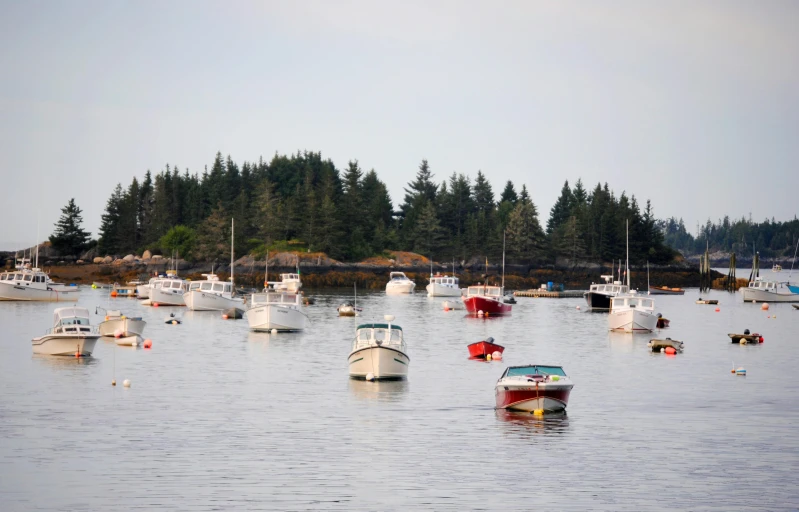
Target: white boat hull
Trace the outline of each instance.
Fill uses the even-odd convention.
[[[142,339],[136,335],[132,335],[134,336],[129,336],[117,338],[113,339],[117,346],[131,346],[135,347],[142,343]]]
[[[347,305],[343,305],[338,307],[338,312],[339,316],[347,316],[352,317],[356,316],[356,310],[354,306]]]
[[[140,319],[124,318],[115,318],[113,319],[107,320],[99,324],[98,328],[101,336],[115,336],[119,332],[124,337],[136,335],[142,335],[146,322]]]
[[[290,282],[282,282],[276,285],[275,289],[279,291],[284,291],[290,293],[297,293],[302,286],[302,282],[296,282],[292,281]]]
[[[42,289],[31,286],[26,286],[16,285],[12,283],[0,283],[0,300],[9,301],[33,301],[56,302],[73,302],[79,299],[79,291],[77,287],[66,287],[60,286],[48,289]],[[64,288],[72,288],[67,290]]]
[[[245,316],[248,322],[250,330],[257,331],[270,331],[274,329],[281,331],[299,331],[305,329],[307,321],[307,316],[294,305],[266,304],[251,308],[245,312]]]
[[[137,285],[136,289],[137,297],[140,299],[148,299],[150,295],[150,288],[148,284],[139,284],[141,285]]]
[[[156,288],[150,291],[150,305],[157,304],[160,306],[185,306],[185,301],[183,296],[184,290],[170,288],[168,289]]]
[[[461,289],[455,286],[449,286],[436,283],[431,283],[426,286],[427,293],[429,297],[439,296],[444,297],[461,297],[462,293]]]
[[[35,354],[51,355],[74,356],[77,352],[82,356],[90,356],[94,350],[95,345],[100,336],[95,334],[74,335],[68,334],[57,334],[39,337],[32,340],[32,349]]]
[[[383,379],[402,379],[407,378],[410,359],[406,354],[394,349],[375,346],[359,349],[351,353],[348,358],[349,368],[349,374],[351,378],[365,379],[367,375],[371,373],[376,380]]]
[[[442,302],[444,310],[464,310],[465,306],[462,301],[456,301],[446,300]]]
[[[409,294],[413,293],[416,285],[414,282],[411,281],[406,283],[391,283],[391,282],[386,285],[386,294]]]
[[[653,312],[631,309],[633,310],[611,311],[608,318],[610,331],[631,333],[638,332],[650,332],[654,331],[657,325],[657,316]]]
[[[741,288],[744,303],[745,302],[799,302],[799,294],[787,293],[781,293],[751,288]]]
[[[193,290],[184,294],[184,300],[188,309],[195,311],[223,311],[227,309],[234,308],[242,309],[244,305],[244,299],[238,297],[230,298],[197,290]]]

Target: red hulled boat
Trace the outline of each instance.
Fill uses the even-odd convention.
[[[492,354],[495,352],[504,352],[504,347],[495,343],[493,338],[490,337],[485,340],[476,342],[468,345],[469,355],[471,359],[485,359],[487,354]]]
[[[506,315],[511,314],[512,305],[505,302],[503,292],[503,288],[498,286],[478,285],[468,287],[467,294],[463,299],[464,304],[468,312],[472,314],[482,314],[490,316],[497,315]]]
[[[566,409],[570,393],[573,387],[573,383],[560,366],[538,365],[508,367],[498,381],[495,388],[496,408],[536,413],[553,412],[560,412]]]

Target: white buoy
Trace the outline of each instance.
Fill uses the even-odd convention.
[[[130,380],[126,379],[123,382],[123,386],[127,388],[128,388],[132,385],[131,384]]]
[[[501,360],[502,358],[502,353],[498,351],[494,351],[496,352],[493,352],[492,357],[493,360]]]
[[[483,316],[484,314],[485,313],[481,310],[478,311],[478,316]]]
[[[367,373],[365,378],[367,382],[368,381],[374,381],[374,374],[370,372],[371,373]]]
[[[577,307],[576,305],[576,309],[579,310],[582,308],[578,305]]]
[[[275,328],[274,327],[271,331],[271,334],[276,335],[278,332],[279,331]]]

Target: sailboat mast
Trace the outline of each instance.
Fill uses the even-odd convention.
[[[357,310],[357,283],[358,282],[354,283],[354,306]]]
[[[268,248],[266,252],[265,263],[265,276],[264,285],[265,289],[268,289],[268,261],[269,253]]]
[[[626,255],[625,272],[627,275],[627,281],[628,291],[630,288],[630,281],[629,258],[629,219],[626,222]]]
[[[234,279],[234,220],[232,217],[231,222],[231,270],[230,272],[231,288],[235,290]]]
[[[39,243],[39,219],[37,214],[37,234],[36,247],[36,251],[35,268],[39,268],[38,267]]]
[[[505,249],[506,233],[507,232],[503,231],[503,248],[502,269],[502,288],[504,294],[504,281],[505,261]]]
[[[791,277],[792,273],[797,255],[797,251],[799,251],[799,239],[798,237],[794,256],[793,259],[790,272],[789,273],[789,280]]]

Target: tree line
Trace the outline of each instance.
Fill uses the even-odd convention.
[[[634,196],[616,195],[605,182],[587,191],[579,179],[572,188],[566,181],[544,227],[526,186],[507,181],[498,197],[483,171],[473,178],[457,172],[438,182],[427,160],[421,162],[412,181],[407,184],[402,202],[395,208],[387,188],[374,170],[364,171],[356,159],[341,170],[318,152],[299,152],[292,155],[276,155],[269,161],[245,162],[240,165],[218,153],[210,169],[194,175],[170,165],[156,175],[148,171],[141,182],[135,177],[125,189],[119,183],[109,197],[102,217],[98,247],[99,254],[140,253],[146,248],[199,261],[225,260],[229,255],[230,219],[235,218],[236,253],[262,255],[266,249],[323,252],[337,260],[356,261],[391,250],[410,250],[441,261],[500,258],[504,241],[509,262],[543,264],[562,261],[609,261],[625,258],[626,225],[629,221],[630,260],[634,263],[671,261],[675,253],[666,245],[649,200],[642,210]]]
[[[709,220],[703,225],[697,226],[697,235],[693,236],[686,229],[683,219],[670,218],[660,222],[660,228],[664,232],[665,242],[672,247],[687,255],[703,253],[708,248],[712,251],[735,252],[738,256],[750,257],[757,251],[764,257],[786,257],[794,255],[799,237],[799,219],[795,218],[789,221],[781,222],[771,218],[758,223],[749,218],[743,217],[737,220],[731,220],[728,215],[716,222]]]

